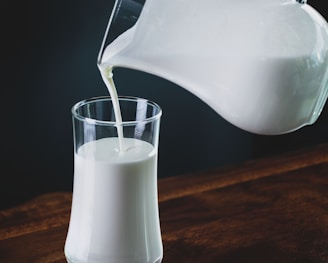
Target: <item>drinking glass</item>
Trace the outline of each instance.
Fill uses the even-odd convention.
[[[73,193],[70,222],[65,244],[65,255],[68,263],[102,263],[106,262],[117,263],[160,263],[163,255],[157,192],[157,160],[160,120],[162,112],[160,107],[155,103],[146,99],[134,97],[119,97],[119,101],[123,123],[116,123],[112,101],[111,97],[96,97],[79,102],[73,106],[72,111],[74,143],[74,174]],[[123,138],[119,138],[118,130],[122,130]]]

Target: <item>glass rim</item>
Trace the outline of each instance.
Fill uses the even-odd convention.
[[[118,122],[114,121],[108,121],[100,120],[93,118],[89,118],[82,115],[77,112],[77,108],[78,109],[83,106],[98,101],[112,101],[112,100],[111,96],[98,96],[82,100],[74,104],[71,110],[73,117],[81,121],[96,125],[111,126],[116,126]],[[160,106],[156,103],[150,100],[141,97],[129,96],[118,96],[119,101],[131,101],[136,102],[139,100],[145,101],[149,105],[153,106],[153,107],[158,109],[158,112],[154,115],[150,117],[146,118],[142,120],[122,121],[123,122],[118,124],[121,126],[126,126],[135,125],[138,123],[147,123],[152,122],[160,118],[162,114],[162,110]]]

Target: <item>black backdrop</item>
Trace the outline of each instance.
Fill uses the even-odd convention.
[[[1,163],[0,208],[11,206],[26,200],[38,194],[50,191],[71,191],[73,175],[73,142],[70,110],[73,104],[82,99],[107,94],[107,90],[102,81],[96,64],[96,60],[105,29],[113,4],[113,0],[88,1],[84,0],[67,0],[45,1],[38,0],[24,1],[20,0],[2,4],[2,22],[1,43],[2,47],[1,88]],[[144,97],[156,101],[163,109],[159,153],[159,177],[171,176],[220,166],[300,148],[304,146],[328,141],[328,113],[326,108],[316,124],[287,135],[277,136],[261,136],[248,133],[237,128],[228,123],[192,94],[170,82],[145,73],[124,69],[116,69],[115,80],[120,95],[131,95]],[[309,3],[316,8],[324,17],[328,18],[328,10],[324,5],[324,1],[313,0]]]

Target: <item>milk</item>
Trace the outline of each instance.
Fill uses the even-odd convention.
[[[98,64],[98,67],[100,71],[103,80],[108,90],[110,97],[111,97],[114,111],[115,119],[117,129],[119,144],[119,151],[122,152],[124,151],[123,133],[122,122],[123,122],[121,114],[120,105],[119,103],[117,91],[113,80],[112,68],[108,66],[103,66],[102,64]]]
[[[123,154],[119,150],[120,144],[118,138],[105,138],[95,141],[89,142],[81,146],[75,155],[73,201],[69,229],[65,249],[65,253],[70,263],[102,263],[106,262],[121,263],[149,263],[160,262],[162,257],[162,248],[158,209],[157,188],[157,150],[149,143],[136,139],[124,138],[125,150]]]

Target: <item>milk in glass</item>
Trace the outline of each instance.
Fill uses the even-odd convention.
[[[84,144],[75,155],[73,201],[68,237],[66,242],[65,251],[68,260],[72,263],[102,263],[106,262],[125,263],[149,263],[160,262],[162,257],[162,248],[157,199],[157,151],[150,143],[131,138],[124,138],[125,151],[121,154],[118,138],[105,138]]]

